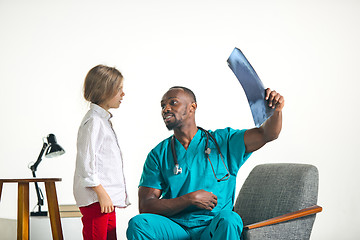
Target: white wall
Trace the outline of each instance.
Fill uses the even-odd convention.
[[[360,234],[359,224],[360,214],[359,170],[360,165],[358,112],[360,36],[360,2],[348,0],[330,1],[259,1],[177,1],[171,0],[157,1],[50,1],[2,0],[0,4],[0,99],[1,109],[0,140],[0,177],[30,177],[29,162],[36,160],[42,145],[42,138],[53,132],[67,153],[55,159],[44,159],[37,171],[38,177],[61,177],[63,181],[57,184],[59,204],[74,203],[72,192],[72,178],[75,164],[77,128],[88,107],[81,95],[83,80],[89,68],[101,63],[115,66],[124,73],[126,95],[120,109],[113,111],[113,120],[125,158],[127,183],[132,204],[128,209],[118,211],[119,236],[124,236],[128,219],[137,213],[137,187],[143,163],[149,150],[170,134],[164,126],[160,116],[160,100],[164,92],[173,85],[183,85],[193,89],[198,99],[197,124],[210,129],[227,127],[240,128],[253,128],[252,118],[243,90],[225,62],[235,46],[239,47],[245,54],[266,86],[277,90],[285,96],[283,131],[279,139],[255,153],[239,172],[238,189],[251,169],[257,164],[267,162],[289,162],[315,164],[320,170],[319,203],[324,209],[315,222],[312,239],[352,239]],[[8,183],[4,187],[0,207],[0,218],[16,218],[16,186]],[[31,185],[31,209],[36,203],[35,191]]]

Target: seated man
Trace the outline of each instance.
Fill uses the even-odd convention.
[[[231,239],[240,239],[243,226],[240,216],[232,210],[234,205],[236,178],[239,169],[253,151],[257,150],[268,142],[277,138],[281,130],[282,122],[282,109],[284,105],[284,98],[274,91],[266,89],[266,99],[270,107],[275,108],[274,114],[260,127],[247,130],[236,130],[229,128],[212,131],[207,131],[197,126],[195,122],[195,112],[197,105],[194,93],[185,87],[172,87],[166,92],[161,101],[162,114],[166,127],[170,130],[174,130],[174,134],[157,145],[147,156],[139,186],[139,208],[140,214],[130,219],[127,231],[127,239]]]

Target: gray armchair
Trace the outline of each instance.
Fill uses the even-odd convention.
[[[256,166],[251,172],[241,188],[235,204],[234,209],[241,217],[244,224],[244,228],[242,238],[245,240],[263,240],[267,239],[286,240],[290,240],[297,239],[302,240],[309,239],[316,214],[322,211],[321,207],[317,206],[318,186],[318,171],[315,166],[304,164],[289,164],[265,164]]]

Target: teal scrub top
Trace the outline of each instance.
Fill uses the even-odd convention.
[[[232,210],[234,204],[236,181],[236,177],[239,169],[251,154],[245,152],[244,134],[246,130],[235,130],[231,128],[226,128],[213,131],[209,131],[214,137],[218,143],[225,163],[230,173],[230,178],[225,181],[217,182],[211,167],[211,165],[205,154],[206,134],[199,129],[186,150],[182,145],[175,137],[175,149],[177,156],[179,165],[182,169],[182,174],[174,175],[174,161],[171,149],[171,136],[160,143],[149,153],[145,162],[139,186],[142,186],[162,190],[162,199],[170,199],[179,197],[188,193],[203,189],[203,190],[211,192],[217,196],[218,200],[217,206],[211,211],[194,208],[185,210],[169,218],[186,227],[190,228],[208,225],[220,210]],[[227,174],[227,172],[216,147],[212,139],[209,137],[209,145],[211,152],[209,156],[217,178],[220,179]]]

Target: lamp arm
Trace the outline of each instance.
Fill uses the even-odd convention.
[[[36,171],[38,166],[42,160],[42,157],[48,145],[45,141],[43,144],[43,146],[37,159],[37,160],[30,168],[32,172],[32,175],[35,179],[36,175],[35,173]],[[41,206],[44,204],[43,201],[44,198],[40,188],[39,189],[38,184],[39,183],[35,182],[35,186],[38,202],[39,213],[40,211],[41,213]]]
[[[30,168],[33,173],[33,177],[37,177],[35,175],[35,171],[36,171],[38,166],[42,160],[42,157],[48,145],[45,141],[43,144],[43,146],[41,150],[37,160]]]
[[[44,198],[40,188],[39,189],[38,184],[39,183],[35,182],[35,187],[38,201],[39,211],[41,211],[41,207],[44,203]]]

